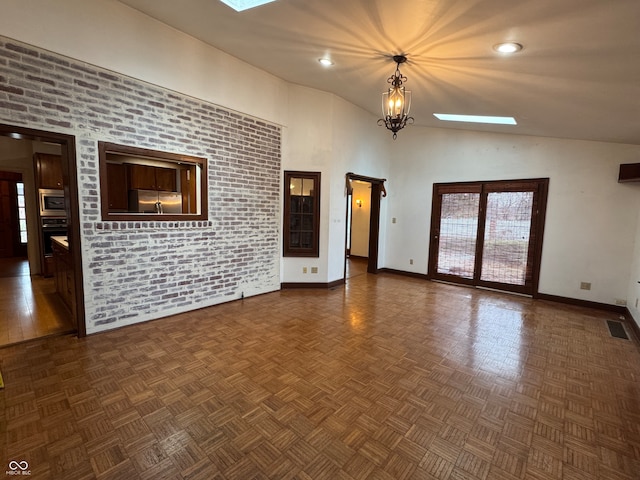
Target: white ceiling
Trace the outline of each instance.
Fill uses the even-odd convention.
[[[640,0],[281,0],[239,13],[217,0],[119,0],[128,5],[289,82],[331,92],[380,117],[381,94],[387,87],[387,79],[396,67],[390,56],[404,52],[410,60],[400,68],[413,95],[412,115],[417,125],[640,144]],[[515,116],[518,126],[485,126],[445,123],[433,118],[433,113]],[[508,57],[495,53],[491,46],[502,41],[516,41],[524,45],[522,52]],[[336,65],[324,69],[316,59],[328,54]]]

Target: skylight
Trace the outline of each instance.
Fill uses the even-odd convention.
[[[440,120],[444,121],[463,122],[492,124],[513,125],[518,125],[514,117],[489,116],[471,115],[447,114],[434,113],[434,116]]]
[[[239,12],[266,4],[276,0],[219,0],[221,1],[230,7]]]

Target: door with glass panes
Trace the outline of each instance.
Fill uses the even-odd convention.
[[[548,179],[434,184],[432,210],[430,251],[429,256],[429,276],[433,279],[516,292],[533,295],[537,292],[548,184]]]

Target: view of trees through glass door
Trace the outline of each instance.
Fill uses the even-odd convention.
[[[490,287],[533,295],[537,290],[548,179],[441,184],[434,184],[429,271],[431,278],[466,284]]]

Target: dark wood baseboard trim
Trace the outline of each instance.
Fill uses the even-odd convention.
[[[628,316],[631,320],[631,325],[640,340],[640,329],[633,319],[629,311],[626,307],[595,302],[541,293],[538,293],[532,296],[535,299],[544,300],[601,310],[608,311]],[[380,272],[395,274],[405,276],[427,280],[432,280],[427,274],[422,274],[387,268],[380,268]],[[505,291],[504,293],[513,293]],[[461,284],[459,286],[467,286]]]
[[[387,273],[399,275],[404,276],[426,280],[430,280],[428,276],[429,275],[412,272],[410,272],[399,270],[388,268],[380,268],[378,273]]]
[[[349,254],[348,257],[349,258],[359,260],[366,260],[369,258],[366,256],[361,256]]]
[[[281,283],[281,289],[305,289],[313,288],[328,289],[336,287],[345,284],[345,279],[343,278],[332,282],[324,283],[292,283],[294,282]]]
[[[551,301],[555,302],[601,310],[609,311],[623,315],[627,311],[626,307],[601,303],[578,299],[541,293],[534,295],[534,299]]]
[[[625,307],[625,317],[626,321],[629,325],[633,331],[639,343],[640,343],[640,328],[635,320],[635,319],[628,308],[629,307]]]

